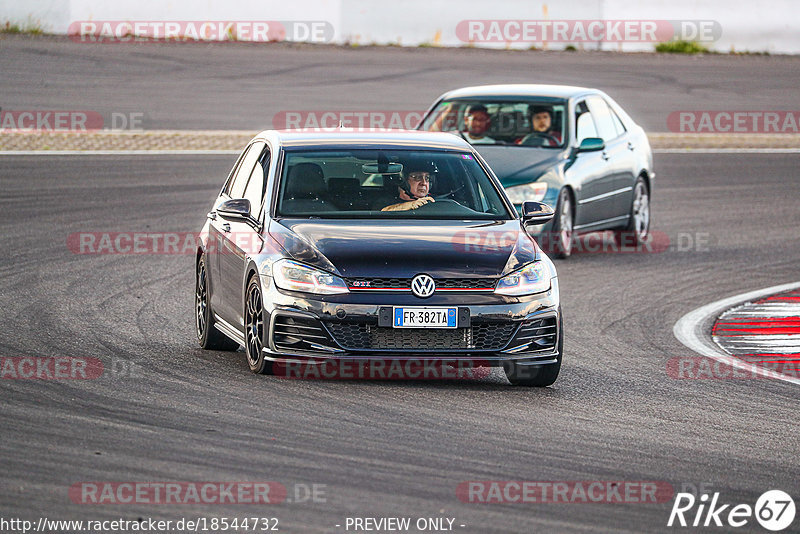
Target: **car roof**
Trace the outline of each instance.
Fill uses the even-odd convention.
[[[440,97],[445,99],[479,97],[539,97],[568,99],[585,94],[597,94],[601,93],[596,89],[582,87],[561,85],[531,84],[500,84],[498,85],[489,85],[465,87],[453,90],[446,93]]]
[[[400,148],[465,150],[472,151],[472,146],[458,136],[450,133],[418,131],[418,130],[355,129],[342,128],[328,131],[280,130],[266,130],[257,135],[256,138],[268,138],[274,140],[281,146],[288,148],[300,147],[313,148],[336,148],[340,147],[355,148],[385,147]]]

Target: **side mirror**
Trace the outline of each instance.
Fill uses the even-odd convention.
[[[583,139],[576,151],[576,153],[589,152],[604,150],[605,146],[604,140],[600,138],[592,137]]]
[[[248,220],[251,216],[250,212],[251,208],[250,201],[247,199],[241,198],[239,199],[232,199],[224,202],[216,208],[216,212],[223,218],[235,220]]]
[[[554,210],[546,204],[535,201],[525,201],[522,205],[522,211],[521,218],[523,226],[544,224],[550,221],[554,216]]]

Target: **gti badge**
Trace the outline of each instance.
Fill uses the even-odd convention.
[[[433,279],[429,275],[421,274],[414,277],[411,284],[412,293],[416,296],[422,298],[426,298],[432,295],[435,289],[435,284]]]

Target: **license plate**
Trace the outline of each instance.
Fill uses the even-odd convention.
[[[393,307],[393,328],[457,328],[457,308],[439,307]]]

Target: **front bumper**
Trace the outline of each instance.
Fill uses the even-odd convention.
[[[486,366],[500,365],[507,360],[523,364],[540,365],[558,362],[561,336],[558,279],[553,277],[550,291],[525,297],[505,297],[490,293],[468,292],[437,293],[426,299],[420,299],[408,293],[354,292],[344,295],[322,296],[283,291],[276,288],[270,277],[261,276],[265,311],[269,326],[264,351],[267,358],[274,361],[310,362],[332,360],[397,359],[438,359],[478,362]],[[392,306],[424,306],[459,307],[459,329],[397,329],[385,325],[385,315]]]

